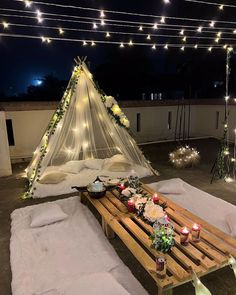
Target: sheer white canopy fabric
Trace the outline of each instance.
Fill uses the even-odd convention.
[[[85,160],[95,158],[103,159],[112,157],[116,154],[123,154],[126,158],[128,162],[145,167],[151,170],[152,169],[126,128],[118,124],[108,111],[97,88],[93,81],[92,75],[83,61],[75,69],[66,92],[57,110],[54,114],[48,127],[39,145],[34,154],[31,162],[28,168],[28,176],[33,190],[34,182],[38,180],[47,166],[54,166],[61,165],[72,160]],[[74,88],[69,85],[74,81]],[[61,111],[65,112],[61,115]]]

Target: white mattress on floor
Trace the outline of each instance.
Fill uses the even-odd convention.
[[[123,177],[127,177],[130,172],[113,172],[105,170],[100,170],[84,169],[77,174],[68,173],[66,179],[60,183],[56,184],[43,184],[37,183],[36,189],[34,193],[34,198],[41,198],[49,196],[53,196],[76,192],[76,190],[70,188],[73,186],[86,186],[97,178],[97,176],[107,176],[111,178]],[[136,172],[140,178],[145,177],[150,175],[150,170],[144,167],[137,165],[136,164],[133,168]],[[44,174],[51,172],[57,171],[58,173],[58,168],[50,166],[45,170]]]
[[[228,234],[231,234],[229,227],[226,221],[226,216],[230,213],[235,212],[236,216],[236,206],[233,205],[223,200],[213,196],[185,182],[181,179],[179,179],[183,184],[185,192],[181,194],[162,194],[166,197],[178,204],[182,207],[188,210],[201,218],[211,224]],[[156,184],[158,183],[152,183],[148,185],[155,190]]]
[[[38,228],[30,228],[30,211],[41,204],[15,210],[11,215],[12,220],[11,229],[10,252],[12,275],[12,291],[13,295],[65,295],[70,294],[73,285],[84,276],[88,276],[92,274],[109,273],[125,290],[123,294],[143,295],[147,293],[120,259],[104,235],[100,225],[90,211],[80,203],[79,197],[72,197],[72,198],[55,201],[69,217],[65,220],[54,224]],[[88,294],[85,292],[80,292],[77,290],[73,295]],[[114,290],[114,295],[121,295],[120,290]],[[103,294],[103,290],[98,290],[97,294]]]

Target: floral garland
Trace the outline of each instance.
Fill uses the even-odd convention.
[[[39,149],[40,155],[39,160],[36,166],[32,171],[29,178],[29,183],[27,192],[26,192],[22,195],[22,199],[26,199],[32,197],[34,194],[35,189],[36,191],[36,187],[34,187],[34,181],[39,182],[41,174],[42,162],[46,155],[48,151],[48,145],[50,141],[50,139],[54,134],[57,127],[59,123],[62,119],[65,113],[69,106],[70,101],[75,91],[78,80],[79,77],[81,72],[81,68],[80,66],[76,66],[73,72],[72,77],[60,103],[51,120],[46,130],[44,143],[41,145],[40,150]]]
[[[153,227],[153,233],[149,237],[152,242],[152,247],[158,251],[164,253],[168,253],[175,244],[174,237],[174,231],[173,227],[170,222],[169,218],[165,212],[167,205],[166,203],[161,204],[161,205],[154,203],[153,199],[150,195],[139,188],[135,189],[131,187],[128,187],[121,192],[121,200],[127,202],[131,200],[134,204],[136,213],[138,217],[142,218],[145,222]]]
[[[103,102],[107,109],[108,113],[112,116],[116,123],[122,127],[124,127],[127,129],[129,129],[130,125],[130,123],[128,119],[122,111],[114,97],[110,96],[103,95],[101,98]]]

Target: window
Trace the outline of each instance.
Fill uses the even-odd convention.
[[[11,119],[7,119],[6,122],[7,131],[8,139],[9,146],[14,146],[15,144],[14,137],[13,128],[12,121]]]
[[[170,110],[168,113],[168,129],[171,130],[172,128],[172,113]]]
[[[141,114],[139,113],[137,113],[137,122],[136,126],[137,132],[140,132],[141,130]]]
[[[216,129],[219,129],[219,120],[220,112],[218,111],[216,111]]]

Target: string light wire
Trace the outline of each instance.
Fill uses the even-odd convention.
[[[216,6],[221,7],[223,6],[224,7],[236,8],[236,5],[228,4],[216,3],[207,1],[197,0],[185,0],[186,2],[190,2],[199,4],[203,4]]]

